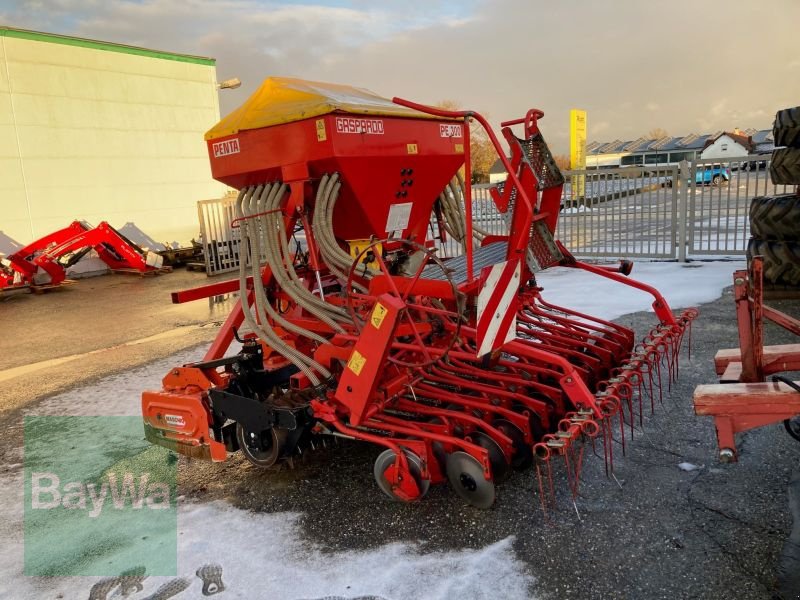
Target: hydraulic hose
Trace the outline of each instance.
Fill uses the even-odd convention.
[[[337,332],[344,333],[344,329],[335,322],[335,319],[346,323],[350,320],[345,310],[326,302],[309,291],[300,279],[295,270],[286,235],[283,215],[280,211],[281,200],[284,194],[283,192],[268,198],[263,194],[256,207],[256,213],[267,213],[262,216],[262,221],[266,236],[266,245],[267,259],[280,285],[297,304],[327,324]]]
[[[246,212],[251,218],[252,226],[258,234],[251,241],[257,260],[250,263],[254,274],[261,271],[259,262],[262,251],[262,237],[266,237],[264,248],[264,252],[273,275],[282,289],[286,289],[285,283],[286,278],[280,264],[270,260],[274,247],[269,240],[269,231],[256,216],[263,197],[270,201],[275,198],[279,199],[285,194],[286,186],[276,183],[267,185],[261,191],[250,196],[249,208]],[[325,338],[302,327],[296,325],[288,321],[274,309],[268,299],[262,286],[256,286],[256,305],[261,308],[261,313],[267,313],[273,320],[286,329],[291,332],[316,341],[320,343],[328,343]],[[263,314],[258,315],[263,318]]]
[[[452,237],[461,244],[464,245],[466,237],[466,219],[463,206],[464,198],[464,181],[459,173],[448,184],[439,196],[440,203],[442,210],[445,230]],[[473,224],[473,238],[480,242],[486,237],[489,233]]]
[[[242,219],[240,229],[241,234],[240,245],[239,277],[241,306],[245,322],[255,333],[263,337],[273,349],[286,358],[310,379],[313,385],[319,385],[320,381],[308,363],[311,359],[288,345],[270,328],[265,319],[263,328],[254,318],[248,301],[247,278],[247,261],[250,260],[252,264],[258,265],[259,261],[258,255],[253,256],[253,248],[250,244],[251,232],[253,232],[251,219],[245,219],[243,207],[256,191],[260,191],[261,185],[258,188],[251,186],[240,191],[235,204],[235,211],[237,219]],[[254,281],[254,289],[263,288],[257,266]]]
[[[334,206],[342,184],[338,181],[338,172],[331,175],[323,175],[318,186],[312,224],[313,232],[323,258],[329,269],[343,281],[347,280],[353,259],[350,255],[343,251],[336,240],[333,230],[332,218]],[[353,282],[353,287],[363,292],[367,290],[360,284]]]

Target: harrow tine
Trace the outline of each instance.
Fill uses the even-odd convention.
[[[604,437],[603,439],[604,451],[606,454],[606,475],[608,476],[613,473],[613,437],[610,425],[610,417],[606,416],[603,420],[603,433]]]

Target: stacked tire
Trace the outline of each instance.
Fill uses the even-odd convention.
[[[747,250],[748,262],[755,256],[763,256],[765,281],[780,285],[800,286],[800,194],[796,193],[757,197],[752,200],[749,212],[751,235]],[[800,107],[778,111],[772,131],[776,147],[786,146],[773,151],[769,172],[774,185],[800,185]]]

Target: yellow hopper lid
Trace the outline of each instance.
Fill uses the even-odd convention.
[[[293,78],[272,77],[265,80],[259,88],[247,100],[244,104],[225,117],[205,134],[206,141],[234,134],[242,130],[255,129],[297,121],[337,111],[346,113],[419,118],[439,118],[394,104],[391,100],[381,97],[366,89],[343,85],[302,80]]]

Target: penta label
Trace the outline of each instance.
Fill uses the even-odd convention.
[[[212,144],[212,149],[214,157],[217,158],[235,154],[240,152],[240,147],[238,138],[233,138],[233,139],[217,142]]]

